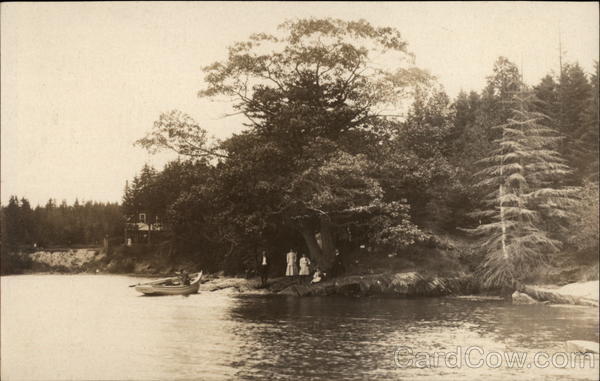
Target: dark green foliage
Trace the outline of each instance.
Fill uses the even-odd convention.
[[[331,265],[335,248],[340,242],[339,237],[352,226],[359,226],[382,213],[390,213],[389,223],[399,225],[395,237],[402,241],[401,231],[407,232],[407,243],[414,239],[411,232],[418,229],[407,221],[408,216],[398,199],[384,198],[385,190],[370,170],[376,167],[373,155],[374,148],[392,133],[389,128],[398,115],[385,115],[381,110],[394,106],[411,85],[429,79],[426,74],[415,68],[391,69],[377,66],[371,59],[374,53],[402,60],[410,57],[398,32],[390,28],[376,28],[364,21],[352,22],[331,19],[317,20],[311,19],[285,23],[281,27],[282,33],[276,36],[263,34],[251,36],[249,41],[238,43],[230,48],[227,60],[206,67],[208,87],[199,94],[211,97],[222,96],[233,97],[236,108],[247,117],[250,130],[223,143],[221,147],[227,152],[220,168],[229,187],[232,215],[230,219],[239,223],[234,234],[242,241],[260,235],[277,224],[296,229],[303,238],[310,255],[325,268]],[[316,233],[320,236],[321,244],[317,244]]]
[[[478,123],[486,130],[489,143],[499,137],[499,131],[493,127],[507,120],[511,115],[511,108],[514,94],[519,91],[521,83],[521,75],[516,65],[504,57],[499,57],[494,64],[493,69],[493,74],[487,77],[487,86],[482,90],[481,99],[481,111],[478,115]]]
[[[559,132],[566,138],[560,143],[559,151],[568,161],[569,165],[575,170],[570,180],[573,184],[580,184],[585,172],[587,172],[587,160],[593,159],[593,153],[589,152],[583,144],[585,142],[579,138],[583,138],[594,129],[589,121],[587,112],[593,100],[592,95],[592,88],[582,68],[577,64],[569,64],[564,66],[563,71],[561,74],[557,91],[558,92],[559,108],[558,112],[559,116],[557,125]]]
[[[0,254],[0,274],[20,274],[32,268],[32,263],[31,259],[28,255],[24,255],[23,253],[5,250],[3,249]]]
[[[50,199],[44,207],[38,206],[32,210],[28,201],[24,198],[19,201],[16,196],[12,196],[7,206],[2,208],[2,226],[3,250],[14,250],[22,246],[30,246],[36,243],[38,247],[54,246],[87,245],[85,244],[101,245],[104,237],[123,237],[124,220],[121,208],[118,204],[110,203],[98,203],[89,201],[81,205],[77,199],[73,205],[68,205],[64,200],[58,207],[54,200]]]
[[[423,232],[455,232],[456,227],[481,223],[480,233],[494,226],[494,200],[503,199],[516,232],[512,236],[512,267],[503,275],[496,271],[493,254],[484,263],[489,284],[506,284],[518,279],[531,263],[539,263],[546,256],[541,247],[557,248],[569,232],[565,229],[569,208],[556,200],[566,195],[558,188],[584,176],[592,178],[598,149],[593,137],[597,135],[597,73],[594,93],[578,65],[567,66],[559,81],[547,75],[535,89],[536,99],[514,98],[521,88],[521,76],[515,64],[500,56],[482,92],[461,93],[453,102],[426,72],[401,64],[412,61],[406,44],[395,29],[373,27],[368,23],[310,19],[284,23],[278,35],[258,34],[229,48],[228,58],[205,68],[207,87],[199,93],[203,97],[223,97],[233,102],[234,109],[247,118],[245,131],[220,142],[211,142],[202,128],[187,115],[175,111],[161,116],[152,132],[138,143],[151,150],[167,148],[191,158],[209,159],[184,176],[170,167],[159,173],[144,168],[126,194],[125,207],[131,213],[146,208],[172,225],[175,247],[214,267],[237,271],[253,267],[257,253],[266,248],[278,261],[290,247],[310,253],[315,261],[327,266],[335,247],[351,250],[366,242],[390,253],[401,253],[416,242],[436,242],[435,237]],[[488,157],[488,176],[496,171],[493,157],[505,157],[501,183],[505,183],[508,194],[484,192],[474,175],[479,169],[477,163]],[[575,174],[569,174],[553,151],[568,152],[562,142],[550,132],[552,128],[573,132],[567,138],[573,152],[579,150],[585,157],[569,156]],[[394,57],[398,67],[376,66],[372,54]],[[397,103],[411,95],[414,101],[403,119]],[[476,215],[469,213],[483,202],[490,208],[488,214]],[[175,165],[192,168],[191,160]],[[516,162],[504,156],[512,154],[521,158]]]
[[[581,126],[577,133],[574,145],[579,155],[577,155],[578,163],[581,163],[580,173],[581,177],[593,182],[598,183],[599,177],[599,152],[600,136],[599,134],[600,122],[599,118],[600,114],[600,96],[599,79],[600,69],[597,61],[595,63],[595,72],[591,75],[590,80],[592,88],[591,97],[588,101],[588,105],[585,111],[585,116]]]
[[[549,222],[554,219],[563,220],[567,217],[566,211],[573,206],[573,189],[555,187],[556,178],[569,174],[568,167],[557,151],[551,149],[559,138],[556,131],[540,123],[548,117],[532,110],[532,93],[525,91],[520,91],[513,96],[512,115],[505,123],[496,127],[501,133],[501,137],[494,141],[495,149],[489,152],[489,156],[479,161],[484,167],[476,174],[479,179],[478,188],[487,195],[483,202],[483,208],[473,213],[479,220],[479,226],[469,231],[482,237],[482,247],[487,254],[481,266],[481,275],[485,285],[496,287],[513,287],[534,268],[547,262],[549,252],[557,252],[562,244],[551,233],[548,228]]]
[[[577,200],[569,217],[571,221],[571,226],[566,242],[571,245],[581,254],[598,258],[599,243],[598,238],[600,234],[599,227],[599,190],[598,183],[586,182],[576,195]]]
[[[536,110],[549,117],[542,122],[542,123],[558,129],[558,124],[560,120],[560,109],[558,93],[558,84],[551,75],[546,75],[534,89],[534,92],[536,96],[534,103]]]
[[[178,199],[182,192],[187,191],[194,185],[201,184],[207,181],[211,169],[205,160],[177,160],[169,163],[160,172],[146,164],[140,172],[126,188],[123,198],[123,210],[125,215],[132,218],[141,213],[145,213],[149,222],[167,221],[170,206]]]
[[[25,243],[25,228],[22,223],[21,211],[18,199],[16,196],[11,196],[9,200],[9,204],[5,207],[2,208],[2,215],[3,223],[2,238],[3,248],[14,248],[21,243]]]
[[[558,130],[564,138],[555,147],[567,160],[574,172],[562,181],[575,185],[581,185],[585,180],[598,181],[598,124],[598,64],[595,65],[595,72],[588,78],[578,63],[565,65],[557,80],[549,75],[543,78],[539,84],[534,88],[537,99],[535,105],[537,110],[551,117],[544,124]]]
[[[359,248],[365,243],[386,258],[390,255],[402,260],[443,248],[438,237],[458,233],[457,227],[472,226],[485,237],[482,252],[469,257],[479,263],[487,285],[511,285],[562,245],[575,252],[590,253],[597,249],[598,117],[599,109],[598,64],[589,78],[578,64],[567,64],[556,78],[548,74],[533,88],[534,98],[522,91],[521,75],[516,65],[502,56],[495,62],[484,89],[450,98],[431,76],[412,65],[414,59],[397,29],[375,27],[362,20],[354,22],[332,19],[304,19],[283,23],[277,34],[256,34],[230,47],[226,58],[205,68],[205,87],[198,95],[231,101],[236,113],[245,116],[245,130],[222,141],[214,141],[190,116],[176,110],[160,115],[151,132],[136,143],[152,152],[168,148],[183,157],[158,170],[145,165],[126,187],[122,205],[77,202],[71,206],[51,200],[44,206],[32,209],[27,200],[13,197],[2,210],[2,246],[13,250],[25,245],[99,244],[104,236],[122,237],[126,216],[134,221],[143,212],[149,222],[159,221],[168,227],[158,256],[166,256],[165,260],[189,260],[209,271],[225,270],[236,273],[254,269],[259,251],[268,250],[274,267],[283,268],[283,254],[293,247],[326,268],[331,264],[335,248],[357,253],[356,261],[368,252]],[[119,248],[124,263],[132,267],[135,255],[143,255],[145,248]],[[577,193],[578,202],[572,203],[564,185],[585,185]],[[18,259],[3,257],[3,263],[19,268]],[[483,205],[478,214],[470,212]]]

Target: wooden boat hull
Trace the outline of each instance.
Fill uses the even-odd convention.
[[[135,290],[146,295],[185,295],[194,294],[198,292],[201,276],[202,278],[202,273],[200,273],[193,278],[189,285],[185,286],[180,285],[168,286],[163,284],[157,283],[157,281],[139,285],[135,286]],[[161,280],[162,283],[166,280]],[[167,278],[170,279],[175,279],[173,278]]]

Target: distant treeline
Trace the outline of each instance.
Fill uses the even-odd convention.
[[[2,250],[35,245],[40,247],[102,244],[104,236],[115,237],[122,237],[124,232],[124,218],[119,203],[101,203],[89,201],[82,203],[76,200],[73,205],[69,205],[64,201],[58,205],[52,198],[45,205],[32,208],[28,199],[11,196],[8,205],[2,207]]]

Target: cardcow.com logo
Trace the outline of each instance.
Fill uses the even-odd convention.
[[[394,353],[394,363],[397,368],[429,368],[436,367],[459,368],[463,367],[474,368],[546,368],[550,367],[559,368],[596,368],[597,356],[591,353],[557,352],[553,353],[543,352],[518,352],[485,351],[482,347],[472,346],[465,348],[457,346],[455,351],[441,352],[417,352],[407,346],[399,346]]]

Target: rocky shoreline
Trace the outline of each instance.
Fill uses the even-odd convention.
[[[477,293],[479,289],[474,279],[470,276],[452,277],[425,276],[417,272],[405,272],[401,273],[389,273],[362,275],[350,275],[314,284],[301,284],[291,285],[279,291],[278,294],[304,296],[321,296],[338,295],[362,297],[367,296],[423,297],[454,295],[463,295]]]
[[[414,271],[388,272],[370,274],[352,274],[331,279],[315,284],[310,284],[308,280],[297,278],[281,277],[270,279],[266,288],[261,288],[257,278],[250,279],[220,276],[213,274],[206,275],[199,290],[208,292],[226,290],[243,293],[277,294],[295,296],[327,296],[336,295],[356,297],[380,296],[385,297],[421,297],[474,295],[483,293],[501,295],[498,291],[483,291],[474,276],[462,273],[451,277]],[[105,273],[156,276],[171,275],[179,267],[192,268],[194,264],[179,264],[155,263],[151,261],[107,255],[101,248],[80,248],[61,250],[40,250],[27,254],[18,254],[30,258],[32,265],[28,273],[83,273]],[[556,304],[565,304],[598,307],[599,281],[572,283],[562,287],[554,285],[525,285],[512,294],[512,303],[517,304],[533,304],[537,303]]]
[[[335,295],[357,297],[427,297],[476,295],[483,293],[476,280],[472,276],[450,277],[425,276],[417,272],[404,272],[361,275],[349,275],[315,284],[310,284],[298,279],[282,277],[270,280],[266,288],[260,288],[258,279],[251,279],[209,276],[201,286],[199,291],[210,292],[225,290],[241,293],[277,294],[282,295],[307,297],[314,296],[330,296]],[[508,299],[514,304],[561,304],[598,307],[598,291],[600,286],[598,281],[572,283],[563,287],[551,286],[525,286],[508,298],[496,295],[495,298]]]
[[[209,292],[228,289],[243,293],[262,293],[299,296],[325,296],[336,295],[360,297],[373,296],[417,297],[473,294],[479,291],[473,277],[467,276],[451,278],[424,276],[417,272],[404,272],[402,273],[390,273],[344,276],[314,284],[297,277],[280,277],[269,280],[267,287],[261,289],[258,279],[252,279],[221,277],[208,277],[205,283],[201,285],[200,290]]]
[[[537,286],[527,285],[522,287],[520,291],[516,291],[512,296],[513,303],[518,304],[533,304],[537,303],[556,304],[565,304],[586,306],[595,307],[599,306],[599,281],[583,282],[572,283],[561,287],[551,286]]]

